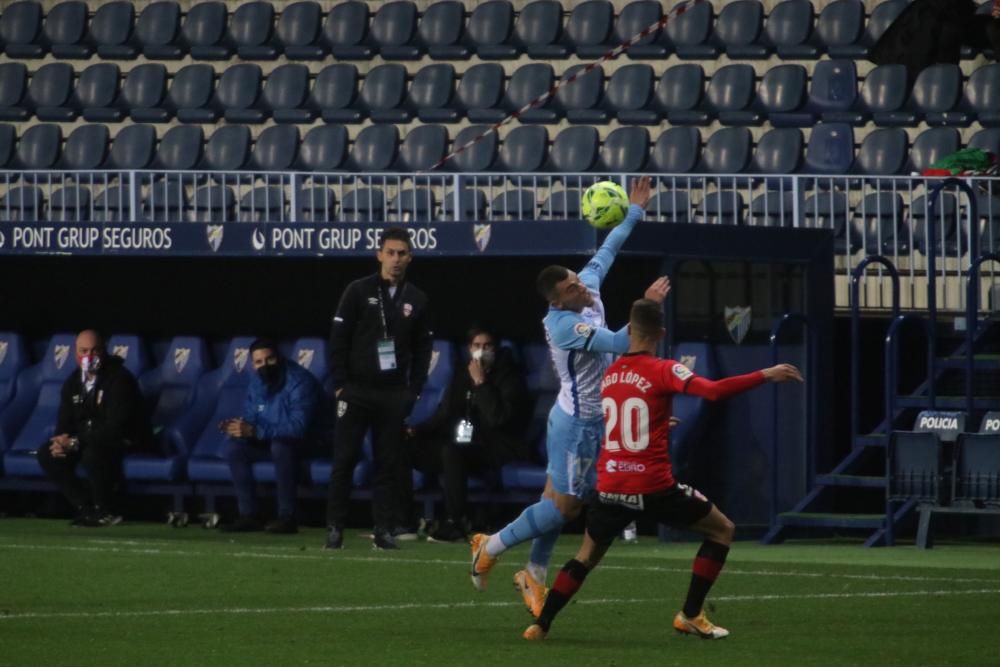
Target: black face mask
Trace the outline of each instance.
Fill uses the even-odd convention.
[[[274,386],[279,382],[281,375],[281,367],[277,364],[266,364],[257,369],[258,374],[264,383],[269,386]]]

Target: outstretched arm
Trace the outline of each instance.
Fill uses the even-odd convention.
[[[749,390],[769,381],[772,382],[803,381],[801,374],[797,368],[788,364],[783,364],[746,374],[724,378],[716,381],[706,379],[695,375],[677,363],[671,370],[674,376],[683,382],[683,392],[692,395],[698,396],[712,401],[721,400]]]
[[[633,181],[630,196],[630,206],[624,221],[610,232],[602,245],[580,273],[581,280],[591,289],[598,289],[607,275],[613,263],[618,252],[629,236],[632,230],[642,217],[644,209],[650,198],[650,180],[647,175],[637,180]]]

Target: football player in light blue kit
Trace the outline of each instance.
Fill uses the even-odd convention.
[[[639,220],[650,197],[650,178],[644,177],[632,183],[629,209],[624,221],[609,233],[601,247],[579,274],[560,266],[549,266],[538,275],[537,284],[539,292],[551,305],[543,321],[546,336],[561,386],[557,400],[548,417],[546,447],[548,456],[547,479],[541,499],[529,507],[514,521],[494,535],[476,534],[472,540],[472,581],[477,590],[485,590],[489,572],[500,554],[517,544],[533,539],[529,564],[513,578],[529,609],[537,616],[544,602],[546,572],[553,548],[563,525],[581,512],[586,494],[596,485],[596,463],[604,430],[600,393],[603,374],[615,355],[627,352],[629,344],[627,326],[615,332],[607,328],[599,289],[618,252]],[[645,297],[662,303],[669,289],[669,280],[662,276],[646,290]]]

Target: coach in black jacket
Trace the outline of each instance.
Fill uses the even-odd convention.
[[[96,331],[86,330],[78,335],[75,346],[77,364],[80,369],[68,378],[62,388],[55,436],[38,449],[37,458],[45,473],[78,511],[73,525],[92,526],[105,526],[117,523],[122,519],[111,511],[115,487],[121,476],[122,460],[127,451],[142,448],[150,443],[151,431],[136,380],[124,366],[121,358],[107,354],[101,337]],[[85,466],[87,481],[80,480],[75,471],[80,462]]]
[[[330,344],[332,375],[337,387],[337,422],[334,435],[333,460],[327,507],[328,534],[326,548],[336,549],[342,547],[342,530],[346,521],[354,468],[361,453],[366,432],[371,428],[375,471],[373,493],[374,545],[378,548],[397,548],[392,532],[396,518],[402,513],[401,499],[394,500],[393,485],[405,460],[402,456],[404,422],[427,378],[432,348],[427,298],[421,290],[405,280],[405,274],[412,257],[412,247],[407,230],[392,227],[382,234],[377,257],[381,266],[377,274],[352,282],[343,293],[333,321]]]

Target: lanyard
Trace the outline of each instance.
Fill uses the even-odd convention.
[[[383,287],[380,282],[377,287],[379,306],[379,310],[383,332],[383,338],[386,339],[390,338],[387,326],[387,322],[385,314],[383,299]]]

